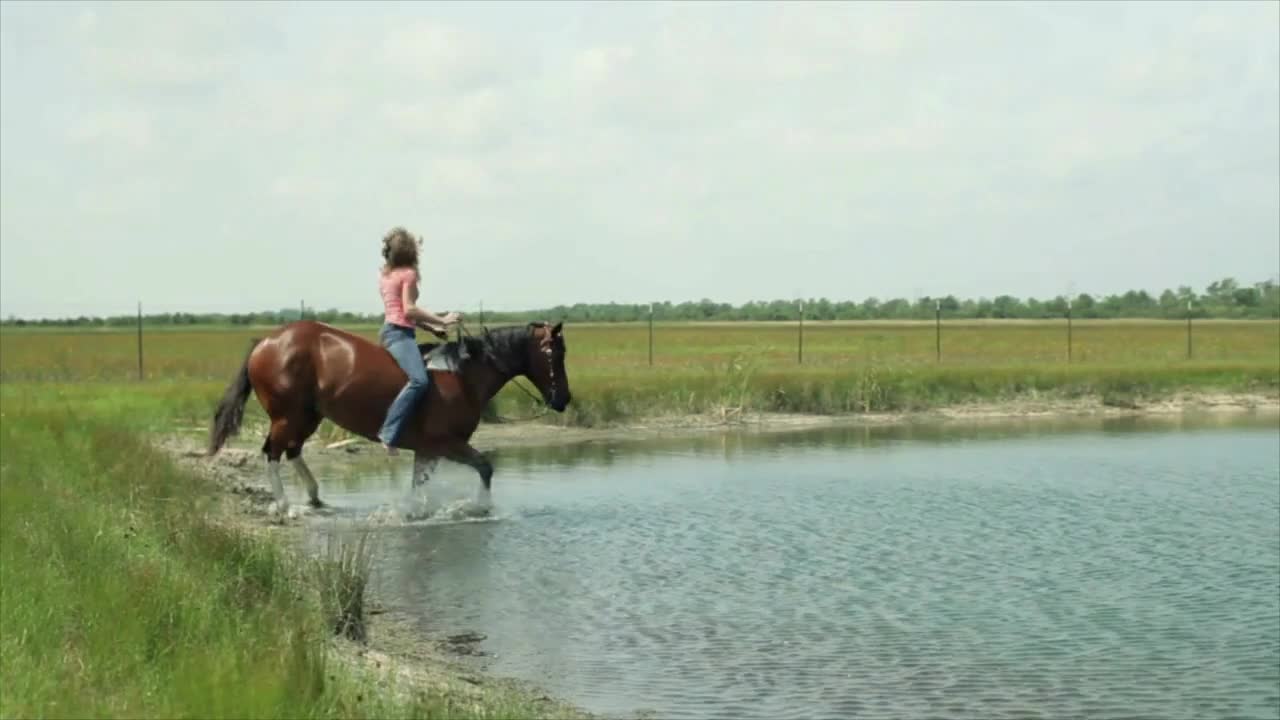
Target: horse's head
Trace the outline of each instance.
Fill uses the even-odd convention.
[[[529,323],[532,340],[529,344],[528,371],[526,375],[535,385],[541,393],[545,402],[557,412],[564,412],[571,399],[569,380],[565,367],[565,344],[562,332],[562,323],[556,323],[553,327],[543,322]]]

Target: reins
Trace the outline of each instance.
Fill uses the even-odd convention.
[[[526,388],[524,386],[506,364],[500,360],[492,350],[493,345],[488,327],[481,323],[483,339],[476,338],[460,320],[457,324],[456,336],[460,351],[466,356],[466,348],[462,338],[464,334],[467,338],[479,339],[486,355],[497,366],[499,371],[508,376],[513,383],[530,398],[542,406],[541,411],[536,414],[523,418],[507,419],[515,421],[525,421],[539,418],[548,414],[549,409],[544,399]]]

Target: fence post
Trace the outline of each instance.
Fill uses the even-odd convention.
[[[799,325],[798,348],[798,360],[799,364],[803,364],[803,351],[804,329],[804,300],[799,300]]]
[[[483,301],[481,300],[479,304],[479,324],[484,328],[484,312]]]
[[[940,301],[935,301],[935,328],[936,350],[936,356],[937,362],[941,362],[940,319]]]
[[[1188,299],[1187,308],[1187,316],[1186,320],[1187,324],[1187,328],[1186,332],[1187,338],[1187,359],[1189,360],[1193,358],[1192,349],[1192,301]]]
[[[1068,298],[1066,307],[1067,331],[1067,358],[1069,365],[1072,361],[1072,302]]]
[[[650,302],[648,310],[648,357],[649,365],[653,366],[654,327],[654,323],[653,304]]]
[[[143,358],[142,323],[142,310],[140,301],[138,301],[137,308],[137,342],[138,364],[138,378],[140,382],[144,379]]]

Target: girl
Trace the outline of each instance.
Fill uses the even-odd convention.
[[[417,267],[421,238],[415,239],[404,227],[395,227],[384,237],[382,253],[385,261],[381,271],[379,284],[385,312],[385,321],[380,332],[380,342],[391,354],[409,378],[389,409],[378,437],[390,455],[396,454],[395,446],[404,423],[412,414],[417,402],[427,391],[429,378],[416,344],[415,326],[437,334],[461,319],[461,315],[453,311],[441,316],[417,306],[419,276]]]

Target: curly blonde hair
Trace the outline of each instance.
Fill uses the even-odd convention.
[[[403,227],[397,226],[389,231],[383,238],[382,255],[385,261],[383,273],[399,267],[410,267],[417,268],[419,255],[418,250],[421,240],[416,238]]]

